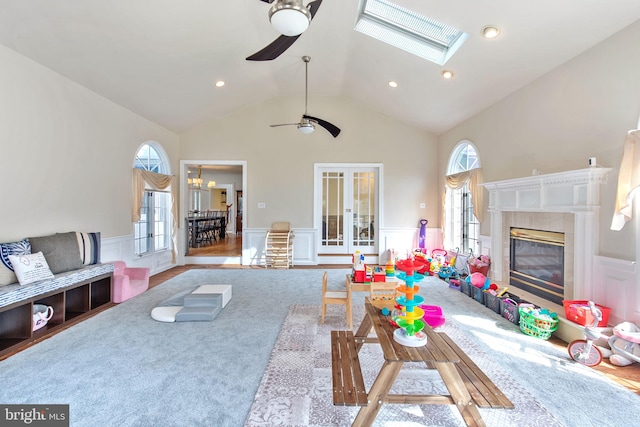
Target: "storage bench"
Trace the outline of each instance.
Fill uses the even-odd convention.
[[[24,348],[92,315],[104,308],[110,306],[113,271],[113,264],[93,264],[80,269],[58,274],[53,278],[26,285],[13,284],[0,287],[0,360],[5,358]],[[53,316],[43,328],[33,331],[33,304],[44,304],[53,308]]]

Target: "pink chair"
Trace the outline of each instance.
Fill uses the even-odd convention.
[[[140,294],[148,289],[149,283],[150,269],[145,267],[127,267],[125,262],[121,261],[112,261],[114,268],[112,290],[112,302],[116,303],[120,303]]]

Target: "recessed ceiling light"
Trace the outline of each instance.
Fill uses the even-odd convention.
[[[452,71],[448,70],[443,70],[441,74],[444,79],[451,79],[454,75]]]
[[[390,87],[395,88],[398,86],[397,82],[393,81],[389,81],[388,84]]]
[[[225,85],[225,81],[219,80],[221,81],[217,81],[215,84],[216,87],[223,87]]]
[[[482,28],[482,34],[484,38],[490,39],[495,38],[500,34],[500,30],[497,26],[493,25],[488,25]]]

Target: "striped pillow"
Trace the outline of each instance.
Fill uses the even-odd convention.
[[[101,239],[100,232],[91,233],[83,232],[76,232],[80,254],[80,256],[83,265],[90,265],[100,263],[100,259]]]

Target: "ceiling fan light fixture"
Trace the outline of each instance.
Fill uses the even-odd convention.
[[[297,36],[304,32],[309,26],[312,17],[308,8],[303,5],[302,0],[282,0],[275,3],[269,10],[269,18],[272,25],[280,34],[287,36]]]
[[[302,122],[297,125],[298,130],[302,133],[305,134],[309,134],[314,132],[315,128],[315,127],[312,123],[308,122]]]

